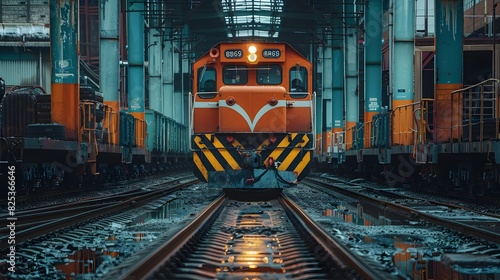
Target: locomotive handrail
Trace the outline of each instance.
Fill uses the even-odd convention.
[[[345,148],[344,143],[345,139],[345,135],[346,131],[344,130],[342,131],[341,131],[333,133],[334,135],[332,138],[333,146],[332,144],[333,149],[332,151],[333,153],[337,152],[343,152]],[[335,140],[336,141],[333,141],[333,137]]]
[[[408,123],[412,124],[414,122],[410,120],[414,117],[415,111],[415,105],[421,105],[421,101],[416,101],[418,102],[413,102],[395,107],[391,112],[392,126],[391,132],[392,138],[391,145],[395,143],[400,142],[397,144],[411,144],[406,142],[401,138],[409,134],[411,139],[413,133],[416,131],[413,126],[405,128],[403,125]],[[396,114],[400,115],[397,122],[398,126],[397,127],[394,121],[396,118]],[[415,140],[413,136],[413,143]],[[417,132],[418,130],[418,124],[417,126]],[[397,141],[395,140],[397,136]],[[411,119],[409,120],[407,118]]]
[[[137,138],[137,142],[136,144],[138,148],[144,148],[145,146],[145,140],[147,132],[147,124],[145,120],[140,119],[136,119],[136,123],[135,121],[136,126],[135,129],[137,133],[136,138]]]
[[[311,114],[312,126],[311,133],[313,136],[313,145],[312,150],[314,151],[316,148],[316,115],[315,111],[316,107],[316,92],[313,92],[312,95],[312,103]]]
[[[364,143],[363,147],[366,148],[370,148],[372,147],[371,143],[371,130],[373,122],[373,120],[369,121],[367,121],[362,125],[365,126],[364,135]],[[370,137],[368,137],[369,135]]]
[[[194,114],[193,106],[194,98],[192,92],[189,92],[189,98],[188,96],[189,103],[188,101],[189,119],[189,133],[190,137],[189,142],[189,147],[192,152],[193,150],[191,136],[192,135],[194,134],[193,126]]]
[[[104,134],[104,128],[108,129],[107,142],[109,144],[115,144],[114,141],[114,135],[117,131],[117,114],[116,114],[111,106],[104,104],[105,112],[105,117],[103,126],[103,130],[102,134]]]
[[[453,133],[456,129],[456,140],[459,144],[464,141],[471,143],[476,135],[473,131],[473,125],[479,125],[479,138],[478,140],[481,144],[485,139],[484,127],[485,121],[485,115],[487,120],[495,120],[495,135],[487,138],[497,139],[499,136],[499,114],[498,83],[498,79],[491,78],[481,82],[451,92],[451,106],[450,139],[451,144],[454,142]],[[467,140],[463,139],[464,129],[467,129]],[[485,86],[492,86],[491,90],[485,90]],[[485,102],[491,105],[485,108]],[[457,115],[454,119],[455,109]],[[488,93],[492,97],[487,97]],[[452,144],[452,152],[454,147]]]
[[[415,102],[413,106],[419,105],[418,107],[414,108],[413,112],[413,116],[414,122],[417,128],[415,132],[413,150],[413,158],[416,159],[417,157],[418,144],[425,144],[427,137],[427,132],[432,134],[433,130],[429,126],[428,116],[427,115],[430,110],[429,107],[429,103],[433,102],[435,99],[427,98],[422,98],[419,102]],[[420,112],[420,120],[417,116],[417,112]]]
[[[353,134],[356,128],[356,125],[353,125],[353,126],[346,128],[345,133],[346,131],[346,143],[345,141],[346,146],[345,148],[346,150],[350,150],[353,147],[354,137],[352,137]],[[349,143],[348,139],[352,139],[351,140]],[[348,135],[351,135],[351,137],[348,137]]]
[[[80,133],[83,136],[87,132],[87,139],[89,144],[93,144],[95,148],[95,155],[97,156],[98,152],[98,148],[96,136],[96,119],[95,121],[96,113],[96,104],[91,101],[85,100],[80,102],[80,107],[82,114],[83,119],[83,123],[81,124]]]
[[[412,114],[417,129],[410,128],[410,132],[412,133],[414,132],[421,133],[419,129],[419,124],[416,118],[416,112],[421,110],[419,109],[423,108],[427,108],[429,102],[433,102],[434,100],[435,99],[427,98],[422,98],[421,100],[403,105],[398,106],[394,108],[391,112],[391,118],[394,119],[396,111],[400,111],[404,109],[408,109],[409,107],[413,107]],[[430,122],[426,121],[426,127],[425,131],[432,133],[433,130],[429,128],[429,123]],[[405,132],[400,132],[399,134],[403,134]],[[392,133],[396,134],[397,133],[393,131]],[[418,105],[417,109],[415,107]],[[408,131],[404,131],[407,133],[408,133]]]

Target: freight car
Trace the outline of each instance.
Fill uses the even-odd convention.
[[[309,173],[315,140],[312,131],[314,119],[314,95],[312,91],[312,64],[288,44],[281,43],[244,42],[246,43],[219,43],[193,63],[193,92],[190,105],[191,119],[191,135],[195,175],[209,186],[230,189],[260,189],[281,188],[288,185],[295,184]]]
[[[4,175],[9,166],[15,166],[16,174],[16,191],[21,193],[39,190],[53,189],[63,185],[93,185],[142,176],[189,166],[188,127],[153,110],[146,110],[145,120],[138,119],[124,110],[115,113],[112,108],[104,103],[102,95],[91,86],[79,85],[79,123],[77,139],[69,138],[64,125],[52,122],[51,97],[41,86],[16,86],[7,91],[2,100],[0,147],[0,158],[1,170]]]

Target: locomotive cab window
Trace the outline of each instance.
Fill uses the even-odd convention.
[[[291,96],[295,98],[303,98],[307,96],[308,90],[307,86],[308,82],[307,77],[308,79],[308,75],[306,67],[296,66],[291,68],[290,69],[290,76],[289,74],[290,82],[290,88]],[[296,93],[301,93],[299,94]]]
[[[280,65],[272,64],[268,64],[258,68],[257,71],[257,83],[259,84],[278,85],[282,83],[282,68]]]
[[[215,97],[217,91],[216,78],[216,72],[215,68],[211,67],[206,67],[206,66],[198,69],[198,95],[202,98],[211,98]]]
[[[248,75],[247,68],[243,66],[233,65],[225,65],[223,69],[224,76],[223,80],[224,84],[234,84],[238,85],[247,84],[248,80]]]

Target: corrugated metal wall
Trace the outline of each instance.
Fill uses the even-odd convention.
[[[51,69],[50,60],[48,53],[40,55],[37,60],[32,59],[20,60],[0,60],[0,75],[5,81],[7,87],[11,87],[17,85],[41,85],[48,92],[50,92],[50,73]]]
[[[5,70],[9,70],[0,74],[5,80],[7,85],[34,85],[38,83],[39,76],[38,72],[38,61],[2,61],[2,68],[5,67]]]

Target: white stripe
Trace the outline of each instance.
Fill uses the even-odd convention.
[[[218,103],[214,102],[194,102],[193,107],[194,108],[216,108],[218,107]]]
[[[298,107],[303,108],[312,107],[312,101],[290,101],[289,99],[288,103],[292,104],[292,107]]]
[[[259,121],[262,116],[268,112],[275,108],[285,107],[286,105],[286,101],[280,99],[274,107],[269,104],[264,105],[257,113],[253,121],[250,118],[246,111],[240,106],[237,103],[232,106],[227,105],[224,99],[220,101],[219,102],[219,107],[223,107],[228,108],[233,110],[239,114],[244,118],[248,125],[251,131],[253,132],[256,125]]]
[[[290,104],[291,107],[300,108],[311,108],[312,104],[312,101],[292,101],[278,100],[278,102],[274,107],[267,103],[258,111],[253,121],[245,110],[237,103],[232,106],[227,105],[226,100],[220,100],[218,104],[215,102],[194,102],[193,108],[214,108],[223,107],[228,108],[233,110],[243,117],[252,132],[254,131],[256,125],[259,121],[262,116],[273,109],[276,108],[286,107],[286,104]]]

